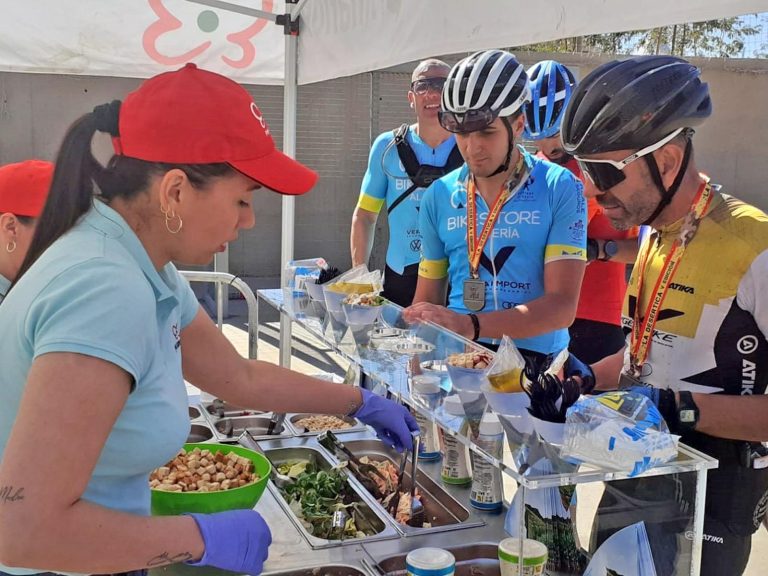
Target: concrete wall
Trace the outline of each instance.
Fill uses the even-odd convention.
[[[309,194],[296,200],[295,257],[323,256],[342,270],[350,265],[348,242],[350,220],[366,165],[370,142],[381,132],[414,119],[406,98],[412,64],[306,86],[299,88],[297,158],[320,172],[320,184]],[[767,150],[768,117],[764,104],[768,98],[768,63],[764,60],[696,60],[711,88],[716,114],[698,133],[695,141],[698,166],[733,194],[768,210],[762,162]],[[69,123],[98,104],[122,97],[140,83],[131,79],[0,73],[0,164],[35,157],[53,160],[60,140]],[[260,195],[255,205],[257,228],[243,233],[230,249],[230,271],[244,277],[273,278],[279,276],[280,198],[272,193]],[[282,142],[282,88],[272,86],[248,86],[265,115],[278,145]],[[520,59],[527,65],[551,56],[573,67],[580,78],[608,58],[561,54],[519,53]],[[382,269],[387,238],[385,214],[380,215],[376,241],[371,266]],[[101,156],[109,151],[108,140],[102,138],[96,145]],[[446,57],[453,63],[461,56]]]

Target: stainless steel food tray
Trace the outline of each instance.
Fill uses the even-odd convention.
[[[364,511],[363,518],[376,530],[376,534],[362,538],[352,538],[341,540],[332,540],[317,537],[311,534],[298,517],[294,513],[287,502],[273,482],[269,483],[268,487],[282,508],[313,549],[318,549],[395,538],[400,535],[389,520],[385,512],[354,478],[348,478],[347,480],[356,497],[361,504]],[[275,467],[287,461],[299,459],[308,459],[321,468],[327,470],[331,468],[334,464],[327,453],[310,438],[296,438],[285,440],[267,440],[259,442],[259,446]]]
[[[314,416],[317,414],[305,413],[291,413],[286,416],[286,422],[294,436],[316,436],[325,431],[309,431],[297,424],[298,421],[306,417]],[[337,415],[337,417],[350,424],[350,428],[331,428],[330,430],[335,434],[345,434],[355,432],[362,432],[366,430],[366,426],[354,417]]]
[[[426,521],[431,523],[431,527],[421,528],[398,524],[391,518],[398,531],[407,536],[477,527],[485,524],[485,520],[477,516],[450,494],[438,483],[427,475],[423,470],[417,470],[417,486],[423,496],[422,501],[425,508]],[[399,463],[400,455],[377,439],[345,439],[344,444],[358,457],[366,456],[377,461],[387,460],[397,467]],[[404,487],[410,488],[410,464],[406,465]],[[384,510],[380,503],[376,502],[377,506]],[[469,488],[466,492],[468,500],[469,494]]]

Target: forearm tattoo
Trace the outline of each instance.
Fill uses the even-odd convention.
[[[193,555],[188,552],[183,552],[172,555],[167,552],[163,552],[163,553],[152,558],[147,563],[147,567],[150,568],[170,564],[185,562],[193,559]]]
[[[11,503],[19,501],[24,500],[24,487],[17,487],[10,485],[6,486],[0,487],[0,503]]]

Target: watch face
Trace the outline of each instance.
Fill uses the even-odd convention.
[[[685,423],[694,423],[696,418],[694,410],[687,409],[679,410],[679,418],[680,422]]]
[[[604,245],[604,252],[608,258],[615,256],[618,251],[618,246],[616,242],[612,240],[607,240]]]

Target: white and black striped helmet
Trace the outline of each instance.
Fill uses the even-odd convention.
[[[471,132],[485,128],[498,117],[508,117],[520,110],[524,103],[530,100],[530,90],[527,76],[524,68],[511,53],[500,50],[489,50],[476,53],[460,61],[451,69],[442,92],[440,120],[443,127],[452,132]]]

